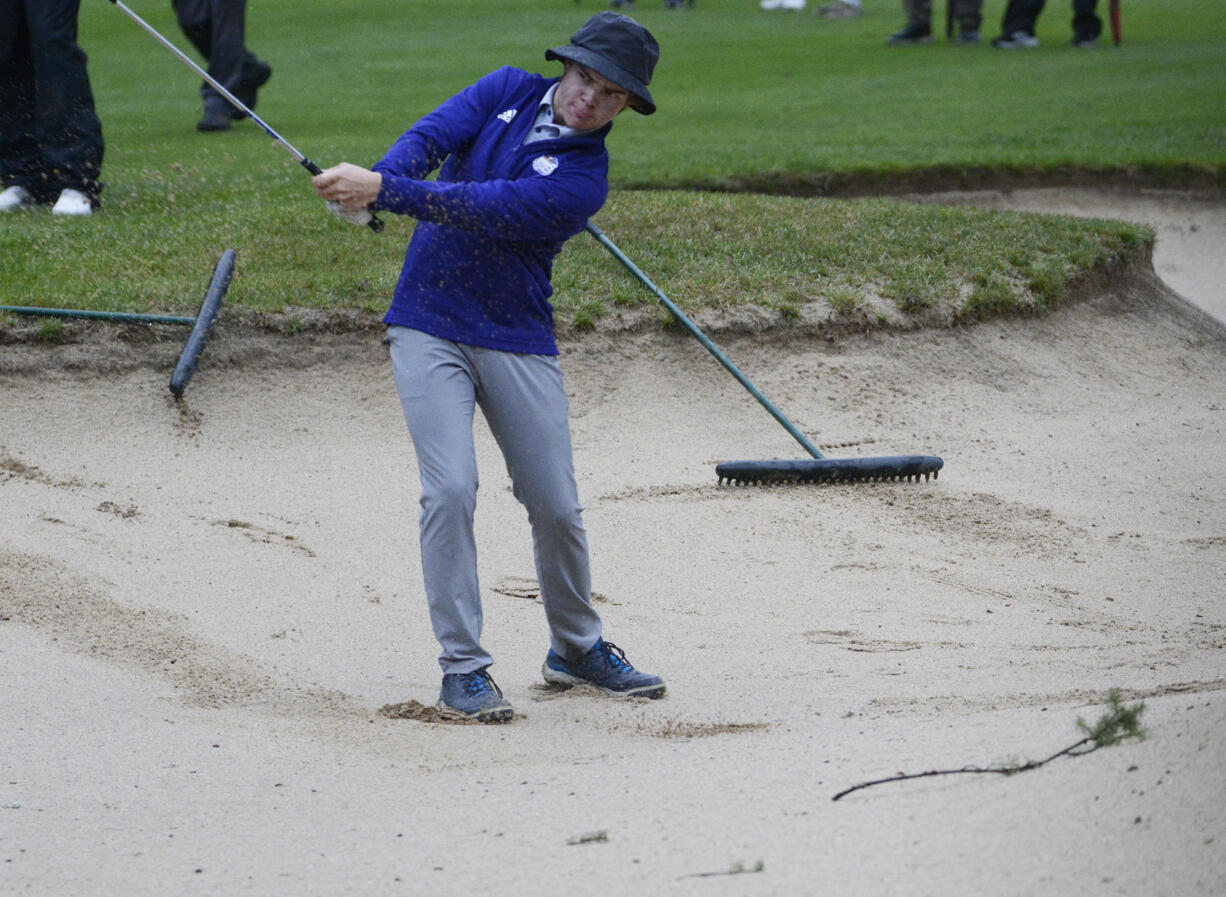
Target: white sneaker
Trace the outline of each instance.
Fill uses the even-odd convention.
[[[806,5],[806,0],[761,0],[760,7],[765,10],[803,10]]]
[[[69,188],[63,190],[52,208],[52,214],[59,215],[74,215],[79,216],[92,214],[93,206],[89,198],[84,194],[76,190]]]
[[[1002,36],[992,41],[992,46],[998,49],[1003,49],[1008,50],[1037,48],[1039,44],[1038,38],[1023,31],[1017,31],[1009,36]]]
[[[0,192],[0,211],[7,212],[25,206],[33,205],[34,198],[24,186],[14,185]]]

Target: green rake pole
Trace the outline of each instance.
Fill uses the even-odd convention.
[[[733,461],[717,465],[716,473],[721,483],[763,483],[916,480],[935,477],[943,465],[943,460],[935,456],[917,455],[833,459],[825,457],[724,354],[596,225],[588,222],[585,229],[626,267],[665,307],[750,393],[813,458],[804,460]]]
[[[20,315],[55,318],[97,320],[118,323],[174,325],[192,327],[170,381],[170,390],[176,399],[181,399],[187,384],[193,375],[205,343],[212,331],[235,268],[236,252],[227,248],[218,260],[198,313],[195,317],[122,312],[0,305],[0,311]]]
[[[88,319],[122,323],[163,324],[192,326],[196,323],[196,318],[192,317],[100,311],[0,305],[0,311],[29,316],[50,317],[72,319]]]
[[[642,283],[651,290],[666,308],[750,393],[787,431],[814,459],[821,459],[825,457],[799,430],[673,302],[595,225],[589,222],[586,228],[589,233],[607,249]]]

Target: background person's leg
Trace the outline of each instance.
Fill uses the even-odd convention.
[[[959,32],[964,35],[979,32],[982,25],[982,0],[947,0],[954,3],[955,16],[959,24]]]
[[[34,138],[34,72],[29,50],[26,8],[30,0],[0,0],[0,20],[6,24],[0,31],[0,187],[21,186],[33,193],[37,185],[33,184],[37,171],[37,148]]]
[[[172,0],[172,5],[180,29],[207,62],[211,56],[212,30],[210,16],[210,0]]]
[[[213,0],[210,4],[211,44],[207,70],[210,75],[232,93],[239,87],[245,50],[245,28],[246,0]],[[207,102],[213,97],[225,102],[211,87],[206,84],[202,87],[202,94]]]
[[[77,42],[79,0],[41,0],[27,7],[35,85],[34,125],[39,157],[39,176],[51,192],[72,188],[84,194],[95,204],[101,190],[100,177],[104,146],[101,125],[95,111],[94,100],[88,76],[86,55]]]
[[[1033,36],[1035,32],[1037,18],[1045,4],[1045,0],[1009,0],[1002,18],[1002,36],[1009,37],[1019,32]]]
[[[1073,18],[1072,22],[1073,36],[1073,42],[1077,44],[1090,44],[1098,38],[1102,30],[1103,24],[1101,18],[1096,14],[1097,0],[1073,0]]]

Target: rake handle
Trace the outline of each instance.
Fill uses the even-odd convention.
[[[657,286],[593,223],[588,222],[585,229],[612,254],[642,283],[650,290],[672,315],[680,323],[719,361],[813,458],[821,460],[825,457],[792,423]]]
[[[20,306],[0,305],[0,312],[31,316],[78,319],[91,319],[122,323],[183,325],[195,325],[196,319],[191,317],[106,311]]]
[[[233,249],[226,249],[218,260],[191,332],[185,344],[170,382],[170,390],[176,399],[181,399],[187,384],[193,375],[204,346],[212,331],[226,292],[232,279],[235,267],[236,254]]]

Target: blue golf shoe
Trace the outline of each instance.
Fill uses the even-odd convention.
[[[504,699],[501,691],[485,668],[469,673],[444,675],[438,706],[440,710],[483,723],[506,722],[513,718],[514,712],[510,703]]]
[[[610,694],[624,696],[658,698],[664,695],[666,689],[662,678],[638,671],[626,660],[624,651],[613,644],[600,639],[580,660],[570,661],[549,649],[542,671],[544,679],[549,683],[566,687],[584,684],[592,685]]]

